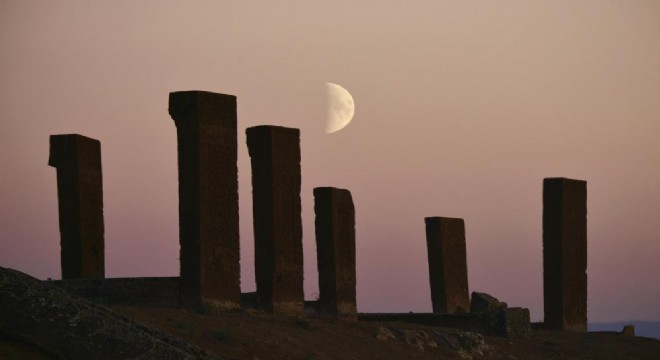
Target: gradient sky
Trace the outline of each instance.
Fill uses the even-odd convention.
[[[39,278],[60,278],[58,218],[55,169],[47,165],[50,134],[79,133],[102,141],[106,237],[106,276],[178,276],[178,200],[175,125],[167,113],[169,91],[205,90],[238,96],[242,289],[255,291],[250,168],[244,128],[264,124],[301,128],[305,296],[312,299],[318,291],[312,189],[320,185],[350,188],[356,205],[358,310],[363,311],[431,311],[424,227],[425,216],[461,217],[466,220],[469,290],[488,292],[513,306],[529,307],[533,321],[542,320],[542,180],[546,177],[569,177],[588,181],[588,311],[589,321],[660,320],[660,140],[660,2],[653,0],[527,0],[329,1],[0,1],[0,266],[18,269]],[[353,94],[357,108],[353,122],[340,132],[324,135],[325,81],[340,84]]]

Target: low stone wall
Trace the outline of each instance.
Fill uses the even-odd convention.
[[[130,304],[151,305],[178,306],[179,302],[179,277],[145,277],[141,278],[118,278],[96,279],[54,280],[48,281],[52,284],[60,287],[72,294],[103,304]]]
[[[381,313],[364,313],[358,314],[358,320],[363,321],[379,321],[388,322],[395,321],[419,324],[423,325],[456,328],[481,334],[491,336],[516,337],[528,337],[531,331],[528,309],[518,308],[507,308],[497,312],[487,313],[436,314],[430,313],[397,313],[393,314]]]
[[[143,277],[141,278],[119,278],[97,279],[51,280],[47,282],[63,289],[73,294],[101,304],[116,304],[149,305],[170,306],[175,307],[180,306],[180,277]],[[241,308],[258,308],[256,292],[241,293]]]
[[[179,306],[180,302],[179,277],[151,277],[145,278],[78,279],[74,280],[57,280],[48,282],[61,288],[75,295],[103,304],[117,304]],[[527,337],[531,330],[528,310],[521,308],[505,308],[494,312],[484,313],[437,314],[429,313],[364,313],[358,314],[358,320],[365,321],[380,321],[385,322],[398,321],[424,325],[455,328],[492,336],[517,337]],[[254,292],[241,294],[241,304],[243,308],[258,308],[258,295]],[[321,316],[318,301],[305,301],[305,316],[316,317]]]

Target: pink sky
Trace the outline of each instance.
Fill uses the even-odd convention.
[[[658,268],[660,247],[660,2],[652,0],[506,0],[502,1],[430,0],[407,5],[404,1],[300,1],[253,2],[249,1],[0,1],[0,266],[18,269],[39,278],[60,278],[59,237],[55,170],[47,165],[50,134],[79,133],[102,141],[106,238],[106,274],[110,277],[178,275],[178,208],[175,125],[167,113],[168,92],[198,89],[238,96],[242,291],[254,291],[251,187],[245,128],[267,124],[301,128],[305,290],[307,299],[318,293],[312,188],[331,185],[351,189],[356,207],[358,304],[359,311],[431,311],[424,229],[425,216],[460,217],[466,219],[469,289],[488,292],[513,306],[529,307],[534,321],[542,320],[542,178],[563,176],[588,181],[588,311],[589,321],[660,320],[660,278]],[[354,121],[340,132],[324,135],[324,82],[338,83],[351,92],[357,104]]]

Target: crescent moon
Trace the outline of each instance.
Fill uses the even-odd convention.
[[[354,115],[355,107],[353,98],[347,90],[341,86],[333,83],[326,83],[327,112],[326,121],[326,134],[332,133],[342,129],[350,123]]]

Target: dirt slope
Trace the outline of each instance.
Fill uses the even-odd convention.
[[[346,322],[322,319],[297,319],[275,316],[257,312],[209,313],[204,314],[171,308],[116,306],[115,310],[229,359],[291,359],[310,360],[333,359],[499,359],[660,359],[660,340],[637,337],[628,337],[613,333],[585,333],[581,334],[541,331],[535,330],[529,339],[511,339],[495,337],[483,337],[451,329],[429,327],[400,323]]]

